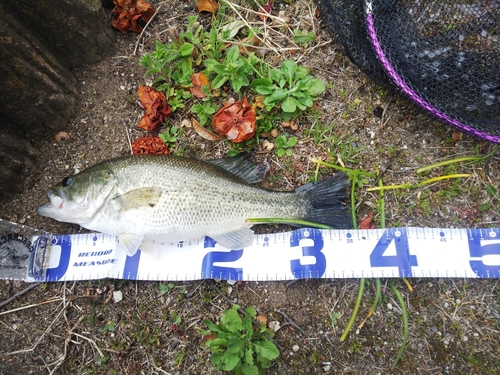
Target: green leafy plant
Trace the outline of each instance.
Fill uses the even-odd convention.
[[[305,67],[299,66],[293,61],[289,60],[283,62],[281,69],[269,69],[269,78],[259,78],[254,80],[251,84],[252,91],[264,96],[263,103],[267,111],[281,105],[281,110],[290,118],[294,118],[299,114],[299,110],[303,111],[313,106],[314,102],[320,94],[324,92],[326,88],[326,84],[320,80],[313,78]]]
[[[174,287],[174,285],[173,283],[169,283],[167,284],[159,284],[160,294],[163,295],[167,293],[169,291]]]
[[[275,141],[276,152],[278,157],[283,157],[284,155],[291,156],[292,152],[291,148],[295,146],[298,140],[297,137],[291,137],[287,139],[286,135],[281,135],[276,138]]]
[[[214,114],[217,110],[217,107],[213,105],[211,101],[206,101],[201,104],[195,104],[191,107],[191,111],[197,114],[199,118],[199,122],[202,126],[206,124],[210,116],[210,115]]]
[[[317,41],[316,40],[314,33],[314,32],[307,32],[296,29],[295,31],[294,29],[294,36],[293,38],[295,42],[301,44],[305,47],[307,47],[308,42],[309,43]]]
[[[232,89],[236,92],[240,92],[241,88],[250,84],[249,79],[253,74],[253,70],[249,65],[246,59],[240,56],[238,46],[233,46],[228,51],[223,63],[219,63],[216,59],[208,59],[204,61],[205,66],[208,72],[213,76],[215,75],[212,82],[212,88],[217,89],[223,86],[228,81]]]
[[[170,126],[172,127],[167,127],[166,131],[160,134],[159,135],[159,136],[163,141],[166,145],[173,144],[177,142],[178,138],[181,134],[182,132],[182,128],[177,126]]]
[[[220,324],[215,324],[206,318],[204,322],[210,331],[203,331],[203,335],[211,337],[206,343],[212,354],[209,360],[220,370],[229,371],[233,371],[237,374],[250,375],[258,375],[264,373],[266,369],[270,367],[273,360],[279,356],[279,351],[273,342],[268,339],[264,334],[272,332],[263,324],[258,331],[253,329],[252,320],[256,318],[256,311],[254,307],[249,307],[244,310],[248,314],[242,319],[238,311],[239,305],[233,305],[232,308],[225,310],[222,315]]]

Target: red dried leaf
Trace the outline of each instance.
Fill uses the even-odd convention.
[[[370,212],[365,218],[363,218],[359,225],[359,229],[375,229],[375,224],[373,220],[373,213]]]
[[[202,86],[208,86],[209,83],[207,78],[205,74],[203,73],[196,73],[191,76],[191,82],[192,82],[194,86],[189,88],[191,92],[195,97],[199,98],[203,98],[207,95],[202,91]]]
[[[171,116],[171,108],[167,105],[165,94],[148,86],[139,86],[138,91],[139,99],[145,110],[145,113],[140,122],[139,127],[147,131],[158,131],[159,127]]]
[[[113,10],[111,23],[113,27],[125,34],[129,31],[137,32],[141,32],[143,28],[155,13],[155,10],[150,3],[140,0],[114,0],[115,7]]]
[[[212,13],[216,13],[218,9],[219,5],[215,1],[211,0],[197,0],[197,6],[198,10],[200,13],[204,11]]]
[[[168,150],[164,142],[159,137],[150,135],[147,137],[143,137],[138,139],[132,143],[132,148],[133,154],[168,154]]]
[[[271,0],[270,2],[262,7],[264,11],[264,12],[260,10],[258,13],[259,17],[262,21],[265,21],[267,18],[267,14],[271,14],[272,6],[273,2]]]
[[[216,132],[225,136],[234,143],[243,141],[252,138],[256,131],[256,112],[249,104],[245,97],[241,102],[234,102],[234,99],[230,99],[214,116],[212,122],[213,127]]]

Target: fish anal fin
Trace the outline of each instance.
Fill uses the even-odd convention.
[[[118,245],[120,249],[124,250],[129,257],[134,256],[137,251],[141,245],[143,241],[144,235],[142,234],[125,233],[121,233],[118,237],[119,241]]]
[[[228,232],[213,234],[208,235],[218,243],[226,248],[234,250],[241,249],[248,247],[252,245],[254,241],[254,233],[251,229],[247,228],[242,228]]]

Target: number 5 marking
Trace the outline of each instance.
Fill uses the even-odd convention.
[[[490,265],[484,264],[484,260],[483,256],[496,256],[494,255],[500,256],[500,238],[485,239],[478,236],[473,238],[469,234],[469,250],[471,258],[483,258],[480,260],[470,260],[470,266],[477,276],[482,278],[495,277],[500,277],[500,265]],[[492,237],[494,237],[496,233],[490,232],[494,234]]]

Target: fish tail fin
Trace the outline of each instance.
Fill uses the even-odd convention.
[[[352,228],[352,223],[351,212],[349,203],[350,187],[350,181],[346,173],[340,173],[334,176],[326,178],[319,181],[307,184],[300,187],[294,191],[298,194],[303,195],[305,200],[309,203],[310,209],[304,220],[327,225],[335,229],[348,229]]]

